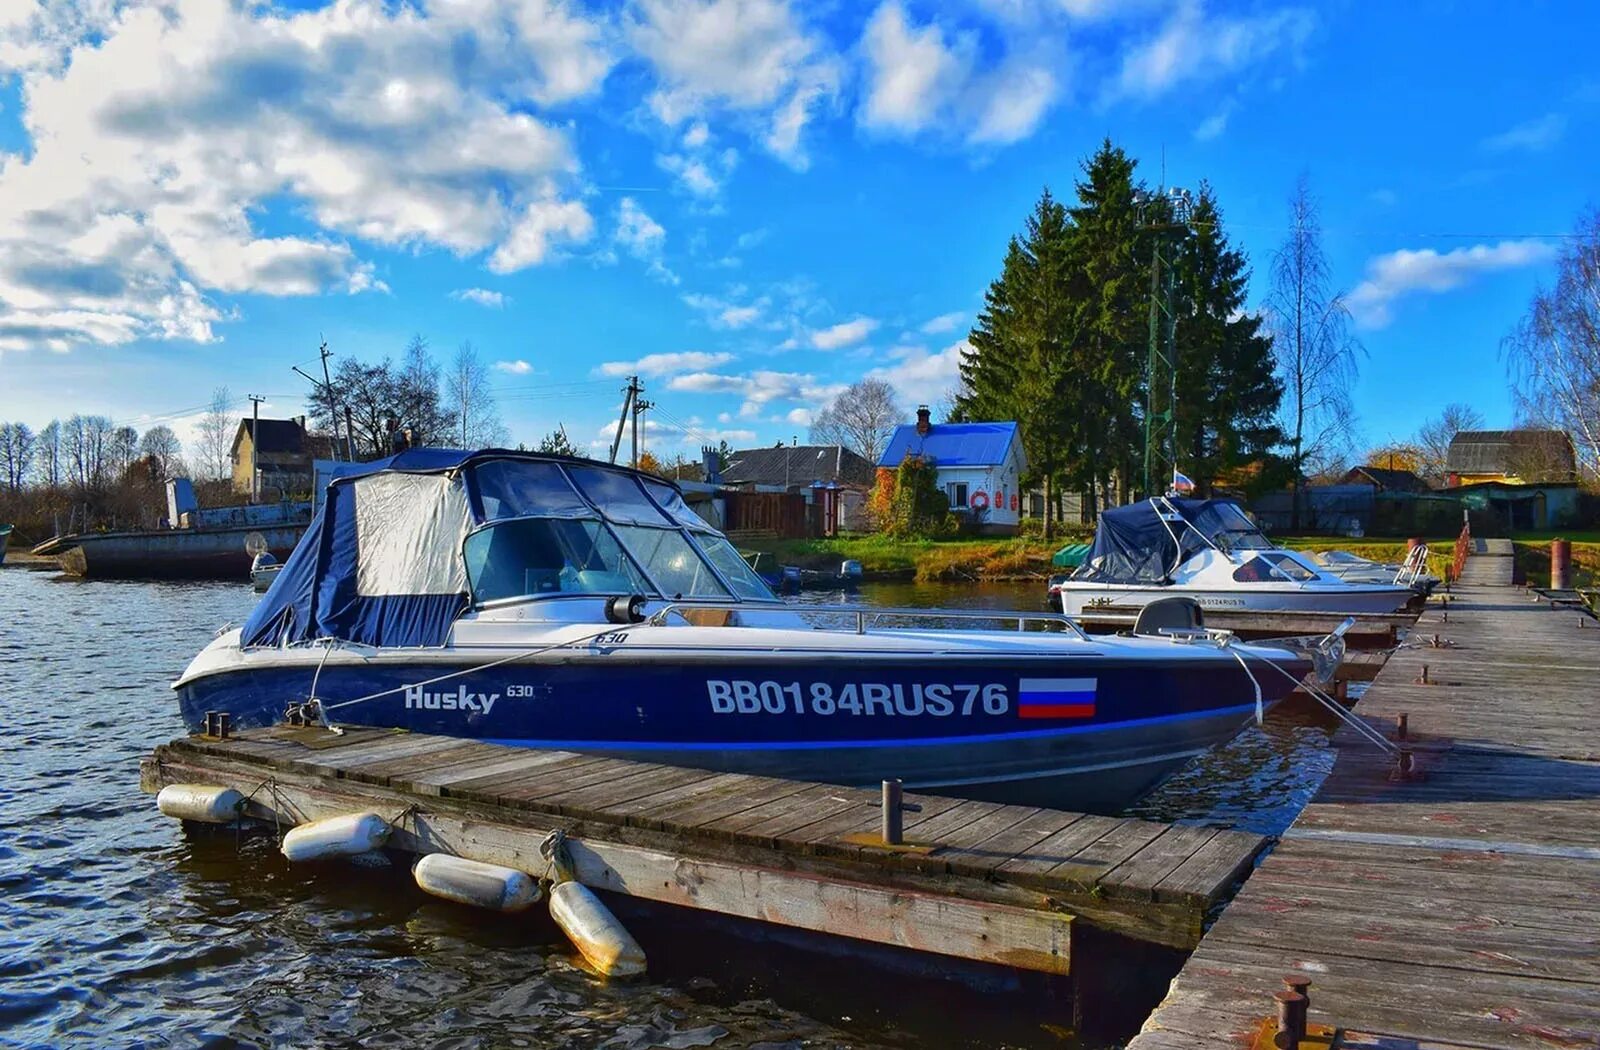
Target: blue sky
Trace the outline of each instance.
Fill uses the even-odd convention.
[[[443,358],[468,339],[490,363],[510,438],[532,442],[560,423],[579,444],[603,442],[629,371],[645,374],[651,447],[670,455],[722,437],[737,445],[805,437],[808,418],[844,385],[870,374],[890,379],[910,410],[951,387],[960,343],[1006,246],[1044,184],[1066,195],[1081,160],[1107,135],[1138,158],[1147,179],[1216,187],[1229,230],[1253,260],[1256,302],[1299,174],[1318,196],[1335,285],[1349,293],[1366,355],[1354,399],[1366,444],[1406,435],[1443,402],[1464,400],[1501,425],[1513,412],[1498,348],[1581,210],[1600,202],[1600,72],[1591,55],[1600,15],[1595,6],[1456,4],[1229,4],[1191,0],[974,0],[964,3],[785,4],[782,0],[637,0],[593,6],[549,0],[453,0],[227,3],[222,0],[5,0],[0,14],[0,417],[37,424],[78,411],[187,428],[216,385],[269,396],[266,413],[296,414],[320,338],[338,355],[394,355],[419,331]]]

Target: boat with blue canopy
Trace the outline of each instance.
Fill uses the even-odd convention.
[[[382,726],[523,746],[572,750],[712,769],[860,785],[896,776],[917,789],[1108,811],[1120,808],[1202,750],[1229,737],[1293,689],[1310,666],[1305,652],[1243,644],[1202,627],[1188,602],[1159,608],[1135,636],[1089,638],[1069,618],[1054,613],[892,609],[787,603],[778,599],[723,536],[688,507],[676,486],[652,475],[589,460],[525,452],[416,449],[332,481],[316,518],[244,626],[221,633],[174,683],[185,722],[197,731],[211,712],[227,712],[241,728],[289,719],[327,726]]]

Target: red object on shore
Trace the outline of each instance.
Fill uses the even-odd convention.
[[[1551,544],[1551,580],[1550,585],[1552,590],[1569,590],[1572,586],[1571,557],[1571,544],[1569,540],[1556,537]]]

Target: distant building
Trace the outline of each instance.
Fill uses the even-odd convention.
[[[1542,482],[1563,483],[1577,481],[1576,453],[1569,435],[1562,430],[1521,429],[1501,431],[1461,431],[1453,437],[1447,451],[1445,467],[1450,488],[1488,482],[1495,482],[1515,485]]]
[[[871,461],[840,445],[780,445],[771,447],[732,451],[719,473],[719,488],[737,493],[783,493],[803,497],[807,535],[833,535],[840,531],[863,531],[868,527],[866,500],[875,481],[875,469]],[[726,508],[730,524],[750,518],[745,511],[754,511],[753,497],[728,496],[734,502]]]
[[[772,447],[731,451],[720,473],[722,485],[729,488],[746,488],[802,492],[819,483],[869,491],[875,481],[875,468],[867,459],[840,445],[781,445]]]
[[[1426,493],[1431,489],[1425,480],[1410,470],[1387,468],[1370,465],[1364,465],[1352,468],[1339,479],[1339,485],[1370,484],[1377,493]]]
[[[233,489],[245,495],[252,491],[251,478],[252,467],[259,474],[261,499],[276,500],[311,491],[312,486],[314,453],[327,455],[328,449],[317,449],[319,442],[307,433],[304,415],[293,419],[242,419],[234,439],[231,453]]]
[[[933,462],[939,486],[948,498],[952,510],[971,521],[978,530],[1000,534],[1015,534],[1021,517],[1022,505],[1021,475],[1026,471],[1026,457],[1016,422],[951,423],[931,424],[928,406],[920,406],[916,423],[898,426],[877,465],[894,470],[909,456],[918,456]]]

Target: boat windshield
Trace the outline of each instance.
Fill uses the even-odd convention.
[[[475,603],[533,595],[650,593],[653,588],[611,533],[596,519],[521,518],[496,523],[468,535],[463,550],[466,570]]]
[[[768,588],[719,533],[691,510],[673,485],[598,465],[510,460],[488,460],[473,469],[473,483],[483,526],[469,535],[462,550],[473,599],[479,603],[510,598],[566,594],[646,594],[672,599],[727,599],[731,597],[776,600]]]
[[[1273,545],[1235,504],[1223,502],[1211,502],[1194,515],[1191,524],[1216,547],[1224,551],[1249,550],[1271,550]]]
[[[1304,582],[1317,579],[1318,575],[1286,552],[1268,552],[1252,557],[1233,573],[1234,581],[1245,583],[1279,581]]]

